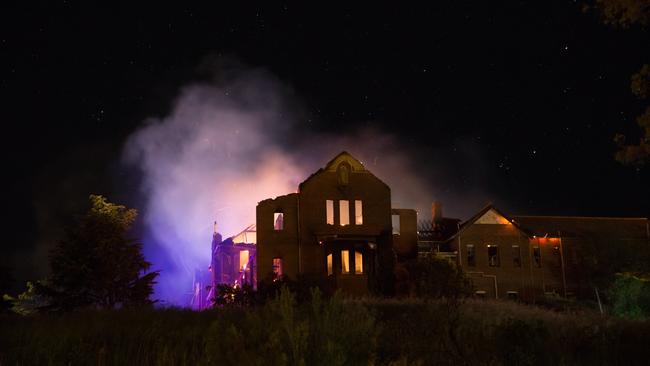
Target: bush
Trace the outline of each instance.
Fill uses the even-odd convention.
[[[650,317],[650,280],[642,278],[626,273],[617,275],[610,291],[610,296],[612,304],[612,313],[617,316],[632,319],[644,319]]]
[[[406,263],[406,267],[411,279],[412,293],[421,298],[437,299],[441,298],[454,299],[464,298],[472,294],[472,288],[471,283],[460,268],[454,263],[448,260],[429,256]]]
[[[30,316],[0,315],[0,364],[42,365],[46,364],[156,365],[163,364],[228,365],[447,365],[557,364],[562,365],[647,364],[646,343],[650,336],[650,322],[621,319],[589,312],[567,313],[507,302],[468,299],[462,302],[415,299],[377,299],[349,300],[337,295],[325,299],[318,290],[312,290],[307,301],[300,303],[295,295],[286,289],[262,306],[244,307],[226,306],[200,312],[177,309],[125,309],[117,311],[87,311],[59,314],[38,314]]]

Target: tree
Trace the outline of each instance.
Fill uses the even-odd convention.
[[[465,275],[461,268],[454,263],[446,259],[437,258],[431,255],[426,257],[409,262],[406,267],[410,277],[414,292],[419,298],[435,298],[458,299],[471,295],[472,291],[472,286],[469,279]]]
[[[612,312],[617,316],[634,319],[641,319],[650,317],[650,278],[636,275],[632,273],[622,273],[617,275],[610,291],[612,299]]]
[[[650,0],[595,0],[592,7],[587,7],[596,9],[602,22],[613,27],[625,29],[634,26],[646,27],[650,25]],[[619,133],[615,135],[614,140],[618,147],[615,157],[617,161],[627,165],[641,166],[647,164],[650,160],[650,105],[636,120],[641,131],[641,135],[637,143],[629,143],[625,135]],[[645,101],[650,101],[650,64],[644,64],[638,72],[631,77],[631,92],[638,98]]]
[[[594,5],[598,12],[603,23],[611,26],[625,28],[635,25],[645,26],[650,25],[650,0],[596,0]]]
[[[38,283],[27,282],[27,287],[26,291],[20,294],[15,298],[6,294],[2,298],[11,305],[11,311],[23,316],[30,315],[37,313],[43,309],[47,308],[50,304],[50,300],[48,297],[41,294],[38,289],[44,284]]]
[[[51,307],[55,309],[71,309],[89,306],[109,309],[120,307],[151,304],[150,298],[159,271],[147,272],[151,264],[145,260],[140,242],[127,235],[137,215],[136,210],[108,202],[104,197],[97,195],[90,195],[91,208],[75,225],[66,230],[66,237],[57,244],[50,257],[51,274],[48,278],[47,285],[38,286],[38,291],[52,298]]]

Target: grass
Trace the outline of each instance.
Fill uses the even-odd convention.
[[[375,299],[347,300],[338,297],[323,299],[317,293],[309,303],[296,304],[291,295],[285,294],[263,306],[252,308],[223,308],[200,312],[177,309],[150,309],[111,311],[88,311],[57,315],[42,315],[27,317],[4,315],[0,317],[0,365],[324,365],[535,365],[539,364],[574,365],[647,364],[647,343],[650,338],[650,322],[618,319],[591,312],[559,312],[508,302],[467,300],[461,303],[450,301],[388,300]]]

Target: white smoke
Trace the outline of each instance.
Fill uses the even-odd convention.
[[[143,174],[141,191],[145,199],[144,218],[148,233],[145,242],[146,252],[156,269],[162,269],[157,296],[173,301],[178,298],[169,292],[189,290],[193,272],[196,268],[205,268],[209,262],[212,222],[217,219],[220,232],[226,237],[235,234],[255,221],[255,207],[259,201],[297,191],[298,184],[341,151],[346,150],[361,160],[365,166],[391,187],[395,206],[402,208],[417,208],[427,217],[429,204],[433,198],[432,185],[422,181],[420,171],[414,170],[400,143],[390,136],[376,131],[345,131],[332,135],[317,134],[301,128],[286,88],[265,72],[257,70],[250,70],[233,75],[225,82],[190,85],[182,89],[167,117],[150,119],[128,139],[124,152],[126,161],[139,167]],[[155,252],[164,252],[165,256],[157,256]]]

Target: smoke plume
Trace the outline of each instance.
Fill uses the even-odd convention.
[[[145,203],[142,210],[146,233],[144,238],[146,255],[156,268],[162,270],[156,295],[165,301],[181,305],[191,288],[192,275],[195,269],[206,269],[209,262],[212,222],[218,220],[218,227],[224,238],[233,235],[255,221],[255,207],[259,201],[296,191],[299,183],[341,151],[346,150],[361,160],[365,166],[392,188],[394,207],[417,208],[427,216],[430,203],[434,196],[432,185],[423,181],[421,172],[413,168],[403,146],[393,136],[371,129],[323,133],[314,133],[301,124],[300,109],[289,89],[272,76],[261,70],[241,70],[227,73],[217,81],[186,86],[180,92],[167,116],[150,119],[128,139],[124,153],[125,161],[138,167],[142,174],[141,192]]]

